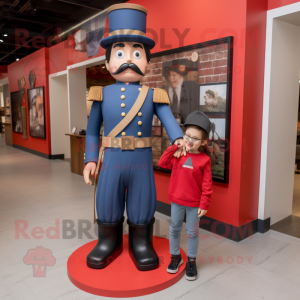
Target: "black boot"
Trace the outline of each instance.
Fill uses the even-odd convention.
[[[98,229],[98,242],[91,252],[87,255],[87,266],[94,269],[103,269],[108,265],[122,253],[123,249],[123,229],[124,215],[119,222],[111,223],[104,223],[98,220],[97,219]]]
[[[155,251],[153,245],[153,225],[155,221],[155,217],[149,223],[143,224],[137,224],[131,223],[128,219],[127,221],[129,228],[129,253],[131,258],[138,270],[143,271],[151,270],[158,268],[159,264],[159,260],[158,256]]]

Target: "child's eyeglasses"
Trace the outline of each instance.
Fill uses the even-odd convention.
[[[193,143],[197,143],[196,142],[201,140],[202,139],[193,138],[186,134],[185,133],[184,138],[185,140],[189,142],[192,141]]]

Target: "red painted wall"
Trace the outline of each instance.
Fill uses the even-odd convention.
[[[50,124],[49,110],[49,93],[48,78],[49,70],[53,68],[52,63],[49,59],[49,48],[42,48],[31,54],[9,65],[8,68],[10,92],[18,91],[18,87],[17,80],[24,76],[26,84],[25,87],[25,104],[23,101],[21,106],[25,106],[27,111],[27,131],[28,139],[24,140],[22,134],[13,132],[13,144],[17,145],[37,151],[46,154],[51,154]],[[30,136],[29,131],[28,102],[27,91],[30,87],[28,78],[29,70],[33,68],[35,70],[36,80],[36,87],[44,86],[45,108],[46,139],[35,138]]]
[[[300,2],[300,1],[292,0],[268,0],[268,10],[274,9],[280,7],[291,4],[295,3]]]
[[[58,72],[64,71],[67,69],[68,61],[68,54],[67,45],[68,45],[67,41],[65,41],[53,46],[49,48],[49,60],[52,62],[50,66],[49,73],[50,74],[54,74]]]
[[[7,66],[0,66],[0,80],[4,78],[8,77],[8,72],[7,74],[8,70],[7,72]]]
[[[267,2],[266,0],[252,0],[247,2],[246,32],[245,55],[244,93],[242,102],[243,106],[241,111],[242,119],[242,132],[241,165],[239,217],[240,224],[245,224],[257,218],[258,210],[260,170],[261,139],[262,129],[263,100],[264,84],[264,73],[265,53]]]
[[[258,197],[260,168],[260,147],[262,114],[265,35],[267,0],[238,1],[234,0],[226,1],[219,0],[205,1],[192,0],[185,2],[185,9],[182,8],[182,2],[178,0],[172,1],[172,7],[168,1],[154,0],[150,2],[145,0],[135,0],[131,2],[140,4],[146,7],[148,11],[147,27],[155,32],[157,43],[152,52],[157,52],[177,47],[219,38],[230,35],[234,36],[233,65],[232,92],[230,156],[229,183],[225,184],[214,182],[212,200],[207,216],[236,226],[240,226],[257,218],[258,206]],[[157,199],[167,203],[171,203],[167,198],[170,175],[155,171],[155,179],[157,190]],[[188,32],[184,40],[180,42],[173,28],[177,28],[179,33]],[[249,67],[259,68],[259,73],[249,72]],[[153,37],[148,30],[147,36]],[[252,121],[255,115],[255,122]]]
[[[192,44],[220,38],[230,35],[234,37],[231,117],[229,184],[214,182],[211,206],[206,216],[208,216],[232,225],[239,226],[257,218],[259,179],[259,167],[263,94],[264,52],[266,13],[268,6],[267,0],[212,0],[208,1],[190,0],[184,2],[177,0],[169,1],[151,0],[135,0],[131,2],[147,7],[148,13],[147,23],[148,31],[147,36],[154,38],[157,43],[152,53]],[[86,54],[77,52],[68,46],[59,44],[49,49],[49,74],[64,70],[67,66],[87,59]],[[167,196],[170,175],[155,171],[155,178],[157,193],[157,199],[166,203],[170,203]],[[50,150],[50,141],[37,140],[29,137],[28,141],[22,140],[22,136],[14,133],[14,142],[45,153]],[[39,51],[46,51],[42,49],[35,53],[11,65],[9,69],[11,86],[11,91],[17,90],[16,79],[21,77],[22,71],[26,59],[38,56]],[[46,80],[40,78],[39,85],[47,85]],[[99,56],[104,54],[104,50],[100,48]],[[182,39],[178,38],[183,33],[187,34]],[[46,126],[50,130],[49,117]],[[70,36],[68,42],[73,41]],[[249,72],[249,66],[253,71]],[[47,137],[51,136],[47,132]]]
[[[221,0],[202,1],[194,0],[190,0],[184,3],[184,8],[182,1],[174,0],[171,6],[169,1],[163,1],[155,0],[151,1],[141,0],[136,0],[131,2],[140,4],[146,7],[148,11],[147,27],[154,31],[157,36],[157,43],[152,52],[157,52],[186,45],[207,41],[231,35],[234,37],[234,45],[233,68],[234,72],[232,86],[232,97],[231,140],[229,178],[229,183],[225,184],[216,182],[213,183],[213,193],[210,208],[206,216],[237,226],[241,226],[240,215],[240,200],[241,160],[243,115],[244,80],[245,58],[246,1],[234,0],[225,1]],[[170,175],[158,172],[155,172],[155,179],[157,190],[157,200],[170,203],[167,196]],[[184,40],[180,42],[175,32],[177,28],[179,33],[188,32]],[[147,36],[152,37],[151,33],[147,33]]]

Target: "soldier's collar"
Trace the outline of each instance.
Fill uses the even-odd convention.
[[[140,82],[139,81],[135,82],[126,82],[116,81],[116,84],[120,84],[125,85],[123,84],[130,85],[140,85]]]

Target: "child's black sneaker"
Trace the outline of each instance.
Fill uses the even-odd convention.
[[[171,261],[167,269],[167,273],[168,272],[173,274],[178,272],[179,265],[180,266],[183,262],[183,261],[180,254],[178,255],[173,255],[172,253],[171,260]]]
[[[186,264],[186,269],[185,278],[188,280],[196,280],[198,277],[198,275],[196,263],[196,258],[194,258],[188,257],[188,260]]]

